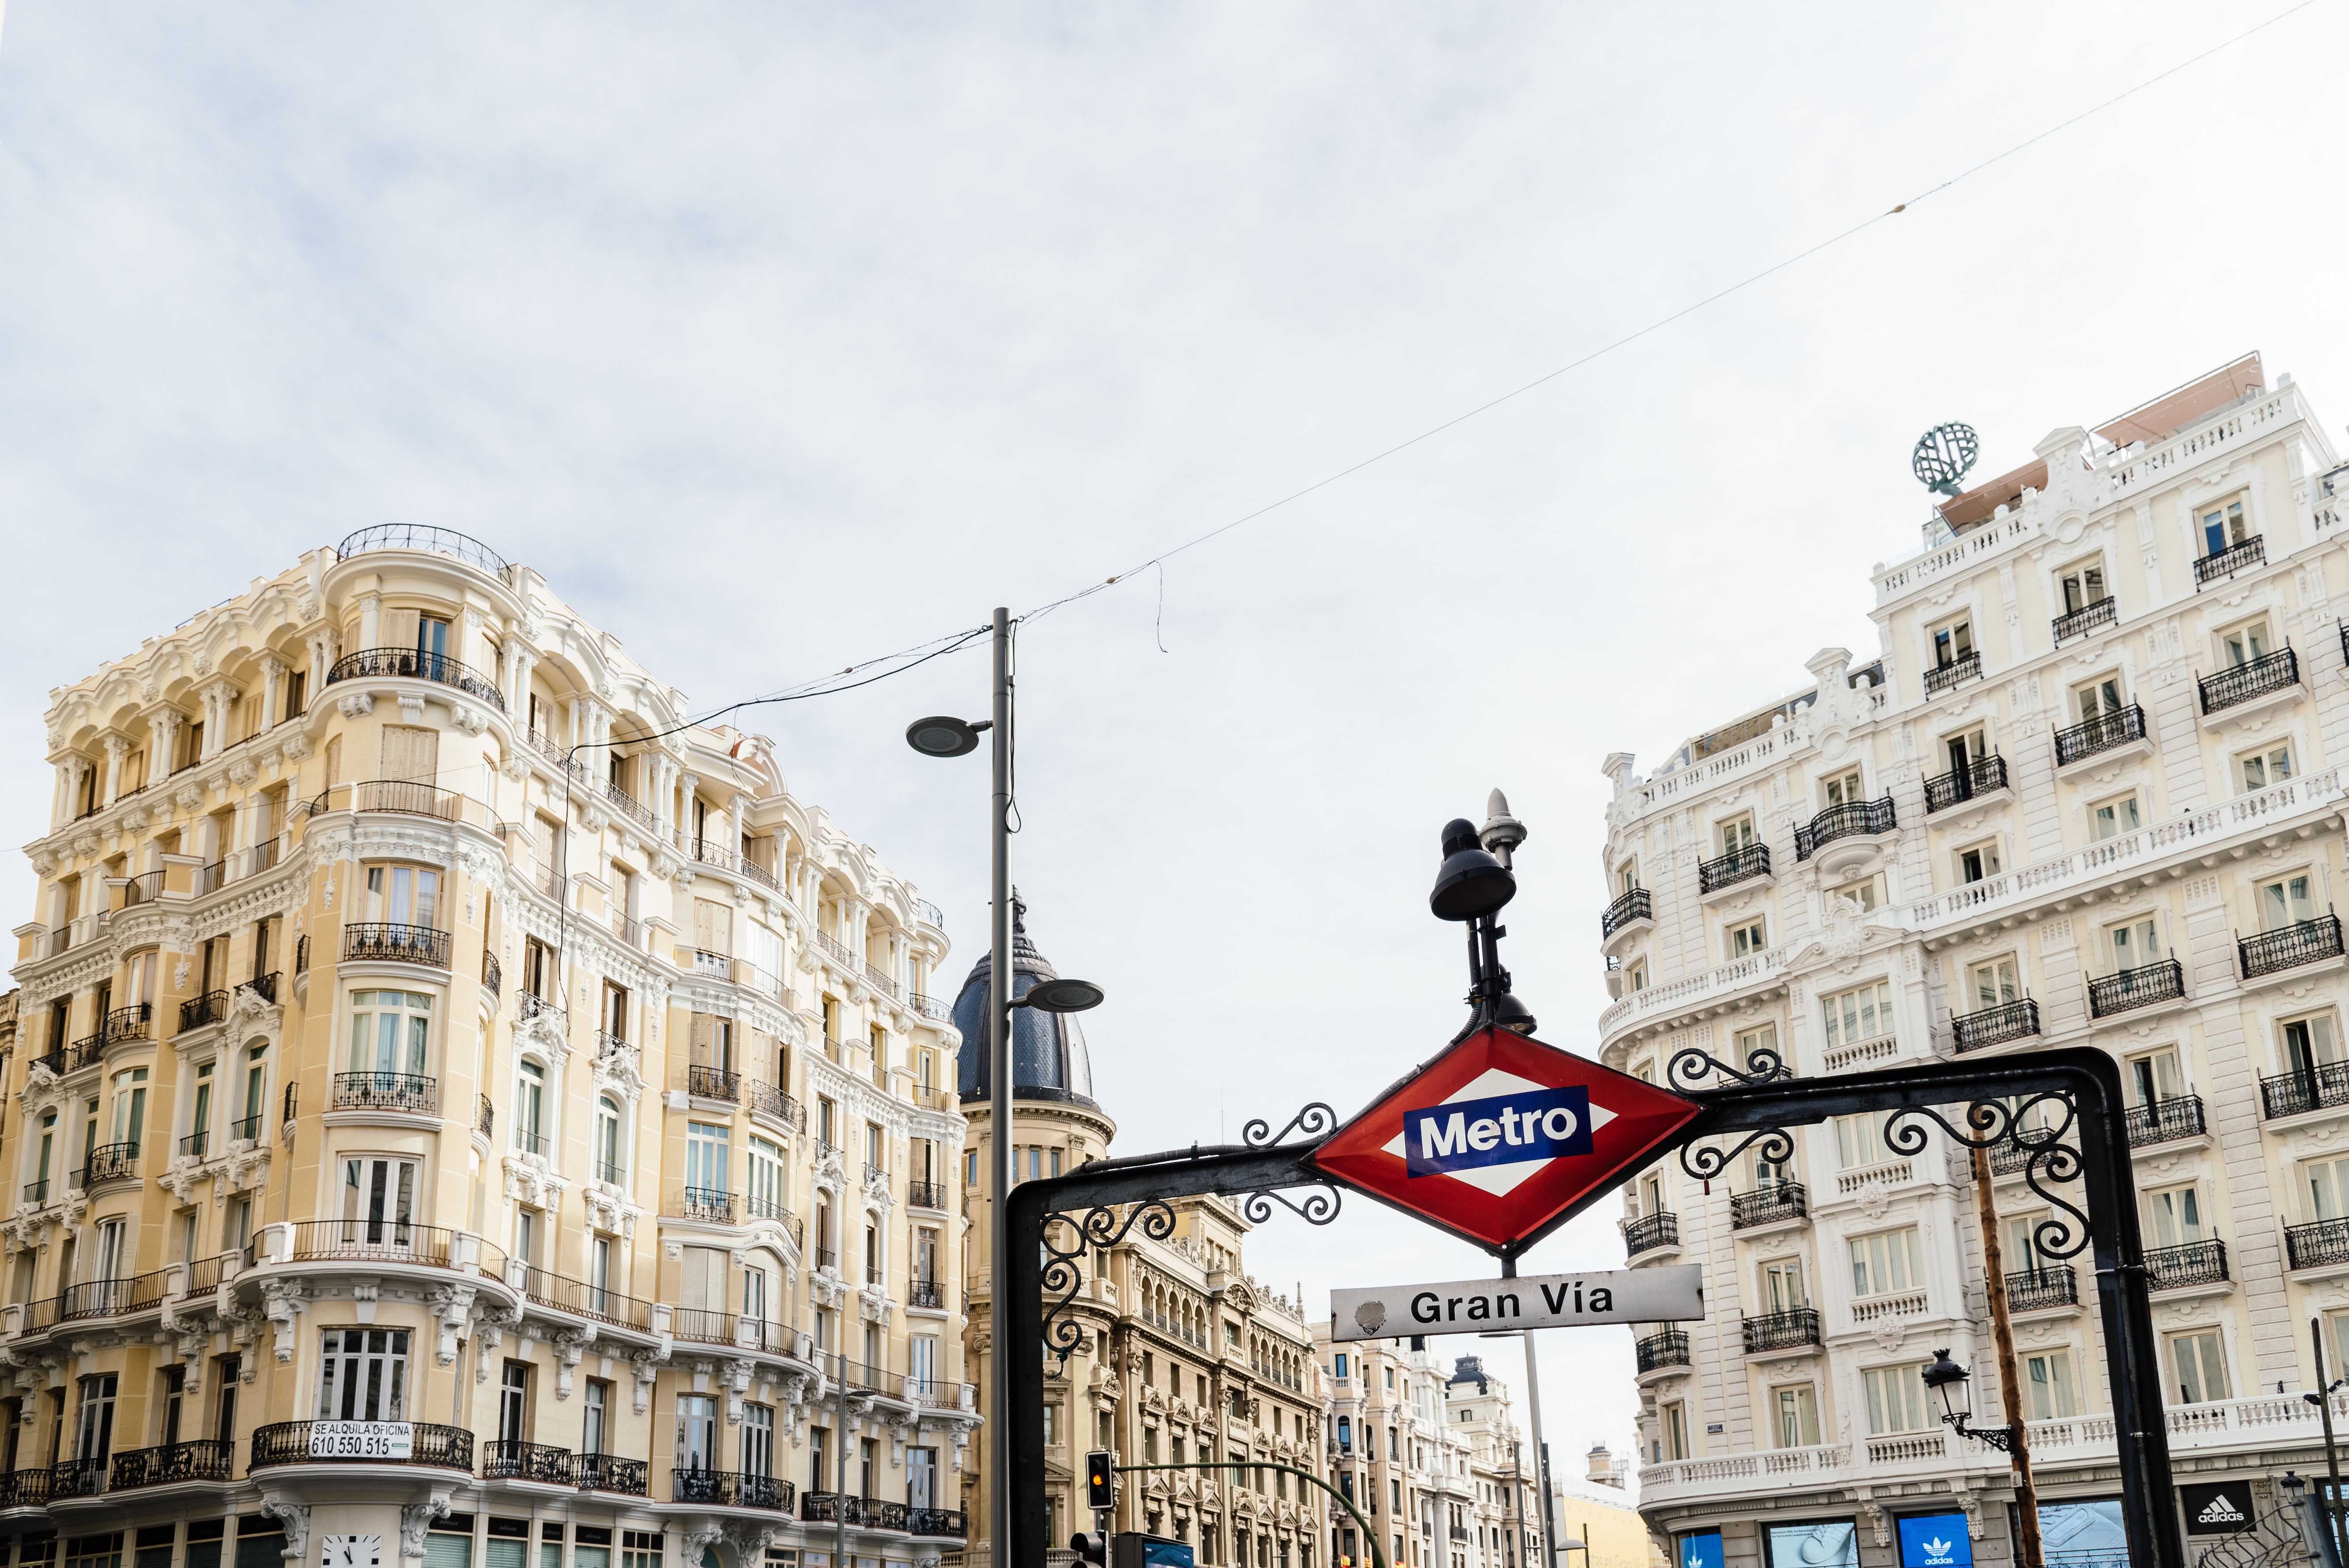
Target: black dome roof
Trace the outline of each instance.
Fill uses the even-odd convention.
[[[1070,1101],[1095,1109],[1088,1049],[1075,1016],[1020,1007],[1013,1011],[1012,1052],[1015,1098]],[[963,1037],[958,1057],[958,1089],[964,1101],[988,1099],[992,1091],[986,1019],[991,976],[992,954],[982,954],[964,984],[953,1008],[953,1022]],[[1060,977],[1024,933],[1024,903],[1013,895],[1013,996],[1023,995],[1040,979]]]

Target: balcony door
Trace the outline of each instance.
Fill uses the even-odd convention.
[[[2077,568],[2065,573],[2061,579],[2061,590],[2066,614],[2075,614],[2093,604],[2102,603],[2107,596],[2103,565],[2099,563]]]
[[[528,1365],[508,1361],[503,1367],[501,1381],[499,1412],[499,1441],[506,1443],[525,1441],[528,1402]]]
[[[1950,765],[1950,770],[1962,781],[1970,779],[1972,766],[1984,760],[1987,755],[1984,730],[1977,728],[1958,736],[1947,738],[1944,744]]]
[[[381,732],[380,777],[385,781],[430,788],[437,784],[439,731],[427,727],[388,724]],[[387,792],[392,799],[385,803],[398,809],[425,810],[423,802],[413,802],[401,797],[419,792],[394,789]]]
[[[678,1442],[676,1470],[707,1471],[718,1469],[715,1401],[709,1396],[680,1395],[678,1399]]]
[[[1759,1299],[1766,1313],[1773,1315],[1795,1311],[1807,1305],[1800,1261],[1789,1259],[1764,1263],[1760,1267]]]
[[[2259,885],[2257,903],[2261,930],[2275,931],[2314,919],[2317,913],[2312,893],[2312,880],[2307,873],[2300,873]]]
[[[2302,1191],[2309,1197],[2308,1218],[2313,1222],[2349,1218],[2349,1158],[2330,1158],[2302,1161],[2300,1168]]]
[[[142,1067],[117,1073],[113,1085],[113,1113],[110,1141],[118,1145],[128,1145],[133,1156],[142,1137],[149,1069]]]
[[[357,991],[352,995],[353,1017],[349,1070],[360,1074],[423,1076],[427,1071],[432,999],[429,994],[391,991]]]
[[[2221,639],[2222,653],[2230,665],[2240,668],[2267,655],[2268,630],[2263,620],[2225,633]]]
[[[907,1449],[907,1498],[909,1506],[916,1511],[936,1508],[936,1449],[930,1448],[912,1448]]]
[[[1972,966],[1969,972],[1969,987],[1976,1010],[1986,1010],[2015,1002],[2020,997],[2015,962],[2011,955]]]
[[[746,1402],[741,1430],[740,1470],[744,1474],[763,1477],[771,1476],[774,1452],[774,1411],[771,1405]]]
[[[103,1463],[110,1452],[111,1431],[118,1385],[118,1374],[109,1373],[84,1377],[80,1381],[80,1407],[76,1444],[76,1460],[85,1465]]]
[[[2075,692],[2080,719],[2084,724],[2120,713],[2123,707],[2118,679],[2115,676],[2079,688]]]
[[[404,866],[372,866],[367,870],[367,920],[370,923],[433,927],[437,909],[438,872],[430,869]]]
[[[2200,518],[2205,537],[2206,555],[2218,555],[2235,545],[2242,543],[2250,537],[2242,503],[2239,500],[2205,511]]]
[[[2282,1026],[2286,1070],[2296,1076],[2313,1081],[2319,1068],[2339,1062],[2342,1058],[2333,1019],[2328,1014],[2288,1022]]]
[[[413,1161],[379,1158],[348,1158],[344,1161],[345,1171],[341,1238],[344,1244],[405,1247],[412,1243],[412,1217],[418,1166]]]
[[[405,1421],[404,1400],[409,1344],[409,1330],[381,1328],[353,1328],[326,1330],[318,1419],[352,1421]]]
[[[2190,1184],[2146,1193],[2147,1226],[2156,1246],[2166,1248],[2199,1243],[2204,1239],[2204,1227],[2199,1212],[2199,1189]]]
[[[2131,1087],[2137,1105],[2149,1107],[2181,1097],[2185,1090],[2177,1051],[2170,1049],[2131,1058],[2127,1064]]]
[[[2156,923],[2149,918],[2109,928],[2108,934],[2112,946],[2115,972],[2125,972],[2150,965],[2159,960]]]
[[[1845,774],[1826,779],[1823,786],[1825,808],[1831,810],[1840,806],[1856,804],[1864,799],[1861,775],[1858,769],[1852,769]]]
[[[1724,856],[1731,856],[1750,849],[1758,841],[1753,817],[1749,814],[1721,825],[1719,830],[1721,852]]]

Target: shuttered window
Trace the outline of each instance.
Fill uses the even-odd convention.
[[[471,1535],[442,1532],[432,1532],[426,1535],[423,1568],[471,1568],[472,1539]]]

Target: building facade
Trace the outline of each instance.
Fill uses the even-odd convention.
[[[216,1568],[223,1562],[571,1568],[833,1563],[839,1542],[871,1568],[959,1552],[976,1409],[961,1339],[964,1124],[950,1076],[959,1041],[932,982],[948,950],[942,915],[815,806],[792,796],[766,738],[687,721],[687,702],[556,598],[540,576],[443,531],[383,528],[320,551],[55,694],[46,719],[57,788],[52,819],[28,846],[40,902],[17,934],[24,1037],[7,1064],[5,1138],[20,1196],[0,1225],[8,1289],[0,1331],[0,1531],[22,1561]]]
[[[2334,1153],[2349,1125],[2349,1068],[2342,1062],[2343,760],[2349,759],[2349,653],[2333,593],[2349,590],[2333,446],[2289,376],[2270,386],[2254,355],[2096,428],[2053,431],[2029,462],[1940,505],[1920,555],[1874,571],[1878,653],[1861,669],[1832,647],[1809,662],[1815,685],[1692,740],[1649,777],[1612,756],[1601,938],[1615,1000],[1599,1024],[1605,1061],[1657,1082],[1686,1047],[1733,1063],[1766,1047],[1805,1077],[1916,1060],[2095,1046],[2122,1064],[2174,1462],[2190,1531],[2209,1485],[2270,1508],[2274,1477],[2323,1465],[2309,1322],[2323,1319],[2330,1377],[2349,1333],[2349,1168]],[[1668,1160],[1628,1184],[1624,1232],[1632,1264],[1702,1263],[1708,1317],[1640,1332],[1640,1509],[1686,1563],[1901,1563],[1962,1526],[1979,1563],[2010,1560],[2008,1461],[1946,1429],[1918,1373],[1942,1346],[1969,1368],[1977,1419],[2004,1421],[1982,1291],[1983,1247],[1969,1157],[1939,1132],[1913,1157],[1886,1146],[1880,1117],[1799,1130],[1790,1161],[1744,1160],[1707,1188]],[[2048,1546],[2068,1563],[2123,1562],[2103,1342],[2087,1265],[2041,1250],[2049,1209],[2012,1142],[1992,1156],[1997,1222]]]
[[[1201,1197],[1172,1201],[1163,1236],[1138,1222],[1112,1247],[1086,1250],[1073,1296],[1060,1309],[1071,1353],[1046,1356],[1046,1489],[1050,1542],[1098,1528],[1080,1494],[1079,1471],[1084,1451],[1107,1449],[1121,1464],[1195,1466],[1121,1477],[1109,1532],[1143,1531],[1191,1544],[1198,1563],[1220,1568],[1317,1568],[1327,1497],[1276,1465],[1322,1477],[1325,1391],[1300,1307],[1247,1275],[1242,1243],[1251,1227],[1228,1201]],[[1093,1098],[1090,1057],[1077,1017],[1021,1007],[1014,1013],[1014,1181],[1055,1177],[1106,1154],[1116,1126]],[[991,1202],[985,1183],[992,1127],[983,1022],[992,960],[984,954],[965,983],[953,1012],[965,1037],[958,1081],[970,1126],[962,1174],[969,1215],[965,1274],[971,1282],[968,1366],[983,1387],[991,1349],[991,1280],[987,1252]],[[1025,908],[1015,901],[1013,995],[1055,974],[1025,931]],[[972,1497],[973,1540],[987,1549],[993,1537],[983,1488]],[[968,1463],[983,1466],[982,1445],[974,1444]]]

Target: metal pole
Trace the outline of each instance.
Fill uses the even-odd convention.
[[[2027,1434],[2002,1266],[2002,1251],[1997,1233],[1992,1174],[1988,1150],[1978,1143],[1971,1150],[1971,1163],[1982,1236],[1986,1291],[2010,1439],[2009,1452],[2015,1473],[2022,1568],[2045,1568],[2035,1489],[2027,1444]]]
[[[847,1517],[847,1491],[849,1426],[847,1361],[845,1351],[845,1328],[843,1324],[843,1342],[836,1349],[838,1429],[835,1503],[836,1525],[836,1542],[833,1568],[853,1568],[848,1554]]]
[[[1012,1124],[1013,1091],[1010,1010],[1013,996],[1009,817],[1010,806],[1011,707],[1009,609],[998,606],[993,616],[990,834],[991,876],[988,1049],[990,1097],[989,1187],[992,1196],[989,1239],[990,1343],[988,1472],[992,1568],[1010,1568],[1025,1560],[1013,1551],[1014,1487],[1010,1412],[1015,1396],[1006,1297],[1012,1274],[1009,1243],[1009,1202],[1013,1181]],[[1020,1542],[1038,1562],[1041,1563],[1042,1543]]]
[[[1543,1555],[1547,1568],[1556,1568],[1556,1535],[1553,1503],[1548,1476],[1548,1457],[1542,1419],[1535,1335],[1527,1329],[1520,1334],[1524,1347],[1529,1409],[1537,1454],[1537,1480],[1541,1491],[1541,1517],[1544,1528]],[[1517,1258],[1513,1254],[1501,1258],[1502,1278],[1517,1278]]]
[[[2320,1510],[2329,1536],[2338,1544],[2338,1524],[2341,1503],[2341,1478],[2330,1406],[2330,1383],[2328,1379],[2321,1317],[2312,1316],[2310,1325],[2315,1362],[2317,1398],[2325,1443],[2330,1489]]]

